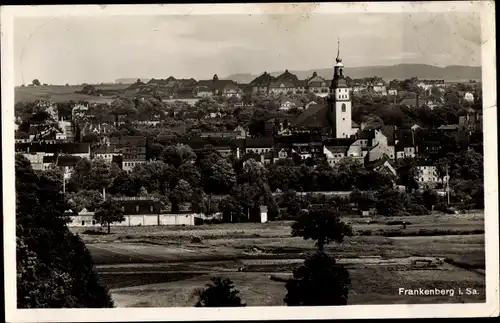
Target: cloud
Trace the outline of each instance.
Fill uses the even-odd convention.
[[[427,63],[439,65],[478,65],[480,61],[480,38],[479,17],[473,13],[436,13],[405,14],[401,13],[381,14],[323,14],[243,15],[133,16],[52,18],[24,18],[15,20],[15,64],[16,80],[18,84],[38,78],[43,82],[55,84],[110,81],[122,77],[164,77],[171,75],[182,77],[207,77],[216,73],[220,75],[245,72],[257,73],[267,70],[289,69],[294,70],[328,67],[332,65],[337,51],[337,37],[341,39],[341,53],[347,66],[366,66],[406,62],[411,63]]]

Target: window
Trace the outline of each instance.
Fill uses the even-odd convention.
[[[342,112],[346,112],[346,105],[344,104],[343,103],[341,107],[342,111]]]
[[[139,212],[139,207],[140,206],[136,205],[136,212]]]
[[[85,220],[82,220],[82,226],[86,225],[85,224]]]
[[[92,225],[95,225],[96,223],[96,221],[94,220],[92,220]]]
[[[153,206],[150,206],[150,212],[153,212]]]
[[[345,118],[342,118],[343,121],[345,121]]]

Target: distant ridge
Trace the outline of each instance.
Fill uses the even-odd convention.
[[[449,82],[453,82],[473,80],[481,81],[481,67],[473,66],[465,66],[453,65],[445,67],[441,67],[424,64],[397,64],[399,65],[385,66],[349,67],[345,66],[345,75],[354,78],[361,78],[377,76],[389,81],[395,79],[407,79],[412,77],[416,77],[420,79],[443,79]],[[333,67],[329,68],[313,69],[303,71],[289,71],[294,74],[301,80],[311,77],[315,70],[320,77],[328,79],[332,78]],[[250,73],[240,73],[229,75],[223,79],[232,80],[238,83],[249,83],[263,73],[254,74]],[[279,71],[269,73],[275,77],[283,73],[283,71]]]
[[[116,80],[115,81],[116,84],[122,83],[120,84],[132,84],[136,82],[138,78],[121,78]],[[141,81],[145,83],[149,81],[152,78],[140,78]]]

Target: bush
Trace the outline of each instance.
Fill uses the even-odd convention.
[[[453,214],[456,212],[451,208],[446,204],[447,203],[441,202],[437,204],[436,204],[434,208],[434,210],[442,212],[449,214]]]
[[[395,230],[385,231],[379,230],[378,233],[379,235],[387,237],[394,237],[415,236],[428,236],[451,235],[467,235],[480,234],[484,233],[484,230],[473,230],[469,231],[465,230],[461,230],[439,229],[421,229],[417,231],[407,231]]]
[[[335,259],[322,252],[316,252],[305,260],[303,265],[293,271],[293,279],[289,280],[286,284],[287,293],[284,300],[288,306],[317,306],[346,305],[348,297],[348,289],[351,283],[349,272],[341,265],[337,265]]]
[[[190,239],[190,243],[202,243],[202,238],[198,236],[192,236]]]
[[[232,281],[228,279],[224,279],[220,277],[213,277],[211,283],[207,284],[204,290],[200,292],[199,300],[194,307],[241,307],[245,306],[238,295],[239,291],[235,289],[234,285]]]

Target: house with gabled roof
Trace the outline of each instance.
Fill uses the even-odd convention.
[[[297,100],[285,98],[281,101],[280,105],[279,110],[283,111],[287,111],[293,108],[299,108],[303,106],[302,102],[299,100]]]
[[[27,133],[20,131],[15,131],[15,143],[26,143],[30,141],[30,137]]]
[[[207,86],[197,86],[194,91],[195,96],[201,98],[205,97],[209,97],[213,96],[214,92],[213,89]]]
[[[307,85],[307,89],[309,92],[316,93],[325,93],[329,91],[329,81],[319,76],[318,76],[316,72],[313,72],[313,74],[310,78],[306,80]]]
[[[333,167],[334,166],[341,160],[347,157],[347,153],[349,149],[349,146],[331,146],[325,145],[323,149],[323,152],[326,158],[328,164]]]
[[[274,81],[274,77],[265,71],[264,73],[250,82],[250,87],[252,88],[252,92],[255,93],[263,93],[267,94],[269,91],[269,85]]]
[[[274,141],[272,136],[267,136],[269,137],[246,138],[245,145],[245,153],[255,153],[259,154],[273,151],[273,141]]]
[[[385,156],[373,161],[371,161],[367,158],[365,158],[365,168],[378,172],[380,172],[390,174],[397,176],[397,172],[394,166],[390,161],[388,157]]]
[[[297,89],[295,83],[285,80],[283,81],[274,81],[270,83],[269,88],[269,93],[272,94],[280,94],[295,93]]]
[[[77,164],[82,158],[78,156],[66,155],[55,154],[53,155],[48,155],[43,157],[43,170],[47,170],[52,166],[62,169],[65,174],[69,174],[73,170]]]

